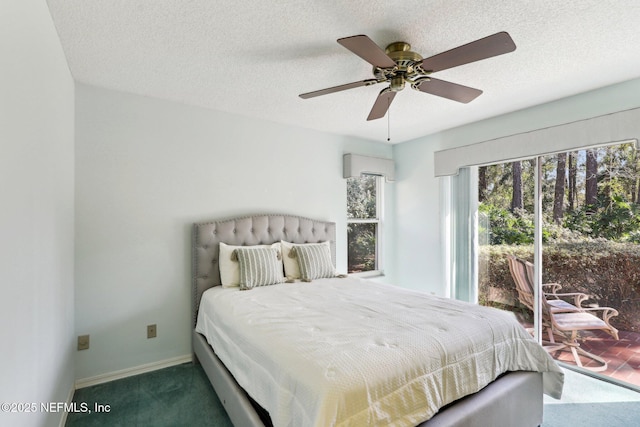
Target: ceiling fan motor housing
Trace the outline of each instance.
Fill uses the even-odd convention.
[[[395,92],[400,91],[404,88],[406,82],[413,84],[418,80],[424,80],[429,75],[419,67],[423,57],[419,54],[410,50],[411,44],[404,42],[395,42],[390,44],[386,47],[385,52],[396,64],[396,67],[385,68],[373,67],[373,73],[376,78],[390,81],[390,90]]]

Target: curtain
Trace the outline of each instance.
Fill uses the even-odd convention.
[[[452,298],[477,303],[478,299],[477,291],[478,273],[477,257],[478,249],[477,233],[478,221],[477,182],[477,167],[465,167],[460,169],[457,175],[442,178],[442,185],[441,189],[443,196],[441,205],[443,222],[445,263],[445,278]]]

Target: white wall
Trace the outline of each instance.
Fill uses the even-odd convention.
[[[633,108],[640,106],[640,79],[626,82],[538,106],[445,131],[394,146],[394,157],[397,169],[395,231],[395,280],[397,284],[441,295],[447,295],[444,277],[441,224],[441,201],[440,180],[434,177],[434,151],[480,142],[491,139]]]
[[[0,402],[66,402],[73,387],[74,302],[73,297],[74,181],[74,85],[45,1],[41,0],[3,0],[0,4],[0,294]],[[38,412],[15,414],[0,412],[0,425],[27,426],[57,426],[63,414]]]
[[[91,348],[76,355],[76,379],[82,379],[184,355],[190,353],[190,231],[192,222],[257,213],[288,213],[338,222],[337,269],[346,269],[346,185],[342,175],[342,156],[345,151],[390,158],[392,146],[300,129],[195,107],[76,84],[76,334],[91,334]],[[146,324],[157,323],[158,338],[146,340]],[[389,204],[393,199],[393,184],[387,184]]]

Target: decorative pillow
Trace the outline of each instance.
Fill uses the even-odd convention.
[[[293,247],[308,245],[325,245],[330,256],[330,244],[328,241],[320,243],[304,244],[295,244],[290,242],[284,241],[280,241],[281,246],[284,268],[286,279],[292,281],[301,278],[300,270],[298,265],[298,261],[294,255],[290,255]]]
[[[251,289],[258,286],[266,286],[284,282],[282,261],[281,260],[281,254],[278,249],[271,247],[245,247],[234,250],[234,254],[237,258],[239,266],[240,284],[240,289],[243,290]]]
[[[310,281],[314,279],[335,277],[336,273],[331,258],[329,246],[325,244],[308,244],[304,245],[297,245],[291,250],[295,255],[299,267],[301,280],[306,281]]]
[[[290,256],[290,253],[295,244],[285,241],[281,241],[282,256],[283,260],[284,269],[284,273],[287,280],[294,280],[300,278],[300,273],[296,258]]]
[[[233,255],[234,250],[241,248],[267,248],[271,247],[280,250],[280,243],[278,242],[271,245],[239,246],[228,245],[221,242],[219,245],[219,262],[221,282],[223,287],[238,287],[240,284],[240,272],[238,260]]]

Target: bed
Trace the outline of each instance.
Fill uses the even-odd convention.
[[[428,296],[399,288],[354,278],[321,278],[308,283],[297,281],[243,291],[220,286],[220,243],[241,246],[269,245],[283,241],[299,244],[325,243],[335,266],[335,223],[287,215],[259,215],[193,224],[193,350],[235,426],[304,425],[416,425],[427,427],[539,426],[542,422],[542,391],[559,398],[562,388],[562,372],[547,354],[519,328],[502,333],[492,324],[482,328],[485,312],[465,303]],[[478,328],[468,336],[501,336],[503,341],[485,344],[479,361],[456,356],[465,354],[466,341],[459,339],[461,347],[445,357],[424,354],[413,343],[425,341],[428,348],[441,346],[440,335],[453,334],[460,337],[466,334],[465,328]],[[467,316],[466,327],[459,331],[446,331],[459,322],[454,316]],[[383,335],[385,323],[398,323],[400,328]],[[449,371],[452,359],[462,359],[460,371]],[[350,317],[334,319],[326,305]],[[459,376],[468,371],[479,371],[478,380]],[[421,368],[404,367],[405,360],[416,359]],[[506,314],[491,322],[511,323]],[[522,346],[517,352],[505,353],[511,345]],[[376,305],[376,293],[385,301],[381,307]],[[535,362],[537,372],[529,371],[528,362]],[[398,349],[411,348],[408,354],[400,355]],[[374,332],[363,332],[366,325],[373,326]],[[295,307],[294,316],[286,307]],[[425,313],[438,313],[420,318]],[[380,311],[391,309],[390,315]],[[527,354],[519,359],[516,353]],[[427,326],[430,318],[436,321]]]

